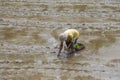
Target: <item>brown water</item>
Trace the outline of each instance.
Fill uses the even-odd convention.
[[[60,33],[67,29],[61,27],[55,28],[47,28],[31,27],[27,28],[27,27],[20,28],[8,27],[10,28],[1,27],[0,30],[0,80],[119,80],[120,78],[120,30],[114,30],[110,29],[105,31],[104,29],[90,28],[78,28],[78,29],[80,33],[81,34],[78,42],[80,42],[84,44],[86,48],[86,49],[80,52],[77,52],[76,54],[66,58],[66,54],[64,52],[62,53],[60,58],[57,57],[58,46],[59,42],[58,37],[59,33]]]
[[[120,80],[120,0],[0,0],[0,80]],[[85,49],[73,55],[67,56],[64,50],[58,59],[57,55],[59,43],[58,36],[59,34],[69,28],[74,28],[78,29],[80,33],[79,42],[85,45]]]

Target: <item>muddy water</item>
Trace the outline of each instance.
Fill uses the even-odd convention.
[[[83,43],[86,47],[86,49],[80,52],[78,52],[74,55],[67,57],[66,56],[66,55],[63,50],[60,58],[57,57],[58,46],[59,42],[58,38],[58,34],[62,32],[67,29],[61,27],[57,28],[51,28],[29,27],[30,28],[25,27],[21,28],[8,27],[1,27],[0,30],[0,80],[119,80],[120,78],[120,30],[114,30],[110,29],[108,30],[93,28],[78,28],[79,31],[81,35],[80,34],[79,42]]]

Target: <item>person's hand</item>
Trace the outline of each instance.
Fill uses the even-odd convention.
[[[58,53],[57,57],[61,56],[59,55]]]
[[[60,53],[58,53],[57,57],[61,56],[60,55]]]

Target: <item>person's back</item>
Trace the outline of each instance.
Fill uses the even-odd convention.
[[[64,33],[68,35],[66,42],[67,41],[72,41],[77,38],[79,37],[79,32],[75,29],[69,29],[64,32]]]

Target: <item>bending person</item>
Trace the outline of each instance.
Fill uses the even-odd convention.
[[[61,51],[63,47],[63,43],[65,42],[67,46],[67,47],[69,50],[73,50],[74,43],[75,44],[76,44],[79,36],[79,32],[75,29],[69,29],[59,35],[59,38],[61,42],[60,45],[59,51],[57,56],[60,56]]]

